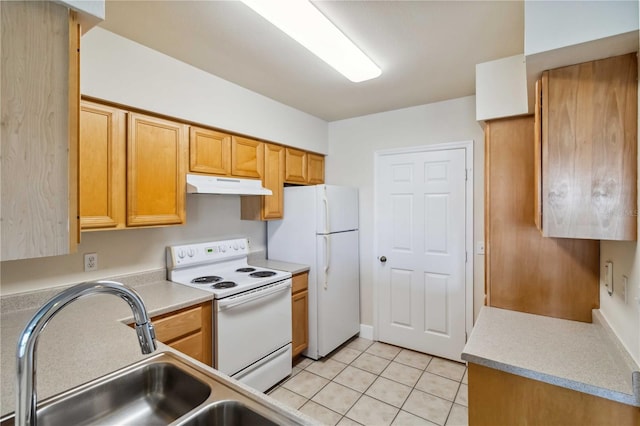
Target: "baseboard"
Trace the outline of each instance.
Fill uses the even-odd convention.
[[[373,340],[373,330],[374,332],[373,326],[361,324],[360,326],[360,330],[359,337],[365,338],[371,340]]]

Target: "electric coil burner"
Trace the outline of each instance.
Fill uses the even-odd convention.
[[[256,270],[255,268],[251,267],[246,267],[244,268],[240,268],[235,271],[235,272],[244,273],[252,272]]]
[[[276,272],[272,271],[263,270],[261,271],[254,272],[248,275],[252,276],[250,277],[259,278],[263,278],[270,277],[276,275]]]
[[[191,280],[191,283],[196,284],[206,284],[215,283],[222,280],[222,278],[217,276],[201,276],[203,277],[198,277]]]
[[[226,289],[235,287],[238,285],[234,282],[228,281],[223,281],[212,285],[211,288],[218,289]]]

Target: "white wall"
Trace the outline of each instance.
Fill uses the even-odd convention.
[[[82,38],[81,89],[84,94],[156,112],[322,153],[327,153],[328,124],[324,121],[233,84],[100,28],[94,28]],[[240,220],[240,196],[187,195],[187,224],[183,226],[84,233],[77,253],[71,255],[0,263],[0,294],[9,294],[69,284],[87,280],[165,268],[164,252],[167,245],[229,238],[250,237],[252,250],[264,250],[266,246],[266,225],[262,222]],[[92,273],[83,273],[83,253],[98,252],[99,270]]]
[[[624,242],[602,241],[600,247],[601,252],[600,257],[600,310],[635,361],[640,365],[640,244],[636,242]],[[614,292],[610,297],[604,286],[604,265],[609,260],[613,262],[613,270]],[[623,280],[623,275],[628,278],[628,292],[625,299],[621,291]],[[639,106],[638,111],[640,122],[640,92],[638,102]],[[640,170],[640,149],[638,155],[638,167]],[[639,186],[638,198],[640,201],[640,184]],[[637,226],[640,230],[640,216]]]
[[[475,97],[471,96],[437,103],[408,108],[329,123],[329,155],[326,161],[327,183],[355,186],[360,190],[360,263],[361,285],[361,324],[373,325],[373,275],[377,254],[373,252],[374,168],[374,153],[379,150],[457,141],[474,140],[474,180],[475,188],[474,211],[474,241],[484,241],[483,213],[484,209],[483,192],[484,132],[475,119]],[[483,303],[484,287],[484,256],[474,256],[474,308],[476,315]]]
[[[613,36],[624,33],[638,30],[638,1],[537,1],[527,0],[525,4],[525,41],[524,52],[526,56]]]
[[[240,195],[187,195],[187,225],[157,228],[88,232],[83,233],[77,253],[70,255],[1,262],[0,294],[4,295],[76,283],[88,280],[99,279],[120,275],[161,269],[165,267],[165,249],[166,245],[244,237],[249,238],[252,251],[266,250],[266,227],[262,221],[240,221]],[[83,273],[83,253],[98,253],[98,271]]]
[[[89,31],[81,40],[81,90],[83,94],[195,122],[324,154],[327,150],[327,123],[320,119],[280,103],[205,72],[199,69],[98,27]]]

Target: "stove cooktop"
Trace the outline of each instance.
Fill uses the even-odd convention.
[[[246,239],[231,240],[167,247],[167,256],[168,280],[181,284],[186,285],[213,293],[216,299],[227,297],[236,294],[280,281],[291,277],[291,273],[248,265],[248,243]]]

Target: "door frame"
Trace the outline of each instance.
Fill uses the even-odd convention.
[[[381,158],[394,155],[412,153],[419,153],[433,151],[441,151],[459,149],[465,149],[465,164],[467,176],[465,190],[465,249],[466,253],[465,274],[465,343],[473,328],[474,298],[474,252],[473,248],[474,232],[474,163],[473,140],[451,142],[392,149],[379,150],[374,152],[374,176],[373,199],[374,210],[373,214],[374,222],[374,254],[379,253],[378,241],[379,237],[377,224],[379,219],[377,194],[380,183],[378,182]],[[379,337],[379,293],[380,279],[377,274],[378,263],[374,260],[372,264],[373,290],[373,338],[377,341]]]

